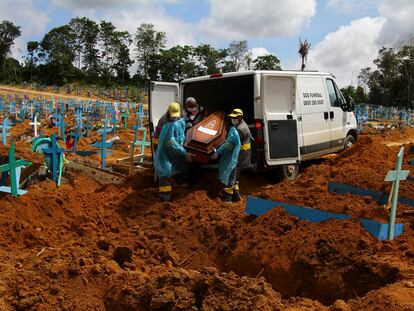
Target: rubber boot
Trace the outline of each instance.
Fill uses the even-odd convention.
[[[229,187],[224,187],[222,190],[222,201],[225,203],[232,203],[232,201],[233,189]]]
[[[237,202],[241,201],[241,196],[239,192],[239,190],[235,190],[233,191],[232,200],[231,198],[232,202]]]
[[[230,204],[232,203],[232,195],[231,195],[227,193],[223,192],[222,198],[222,202]]]

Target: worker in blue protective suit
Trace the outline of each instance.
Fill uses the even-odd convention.
[[[165,123],[160,133],[158,147],[156,151],[154,160],[155,172],[159,182],[159,196],[162,200],[169,201],[171,198],[171,193],[172,189],[171,184],[171,177],[178,174],[184,173],[186,169],[186,161],[191,163],[191,154],[187,153],[183,146],[185,139],[185,124],[184,119],[180,118],[180,105],[177,103],[170,103],[168,110],[170,118],[167,123]]]
[[[218,178],[222,185],[222,197],[223,201],[227,203],[231,203],[233,194],[234,188],[236,184],[236,168],[238,161],[239,154],[241,145],[239,133],[236,129],[232,123],[229,129],[227,135],[226,141],[216,149],[215,153],[212,155],[211,159],[216,159],[220,156],[218,171]]]

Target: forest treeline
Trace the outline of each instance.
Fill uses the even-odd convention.
[[[7,20],[0,22],[0,83],[37,83],[45,85],[63,85],[71,83],[100,85],[104,87],[131,85],[145,86],[148,80],[169,81],[179,81],[185,78],[221,72],[229,72],[243,70],[282,70],[280,61],[276,55],[271,54],[254,58],[246,40],[232,41],[227,48],[216,48],[209,44],[201,44],[197,46],[181,45],[166,48],[167,34],[156,29],[154,24],[141,23],[134,33],[117,29],[111,22],[105,21],[97,22],[86,17],[75,17],[68,24],[54,28],[47,32],[40,41],[30,41],[26,43],[27,52],[22,63],[12,57],[10,52],[16,38],[21,35],[20,27]],[[414,107],[414,52],[413,39],[394,47],[384,47],[379,50],[377,58],[373,60],[375,67],[362,68],[359,74],[357,87],[350,85],[342,89],[345,95],[350,95],[359,103],[367,103],[387,106]],[[302,59],[302,70],[304,67],[304,62],[311,45],[306,41],[300,43],[298,52]],[[306,42],[306,56],[302,51]],[[130,68],[136,68],[132,74]]]

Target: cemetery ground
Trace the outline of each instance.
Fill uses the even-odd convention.
[[[402,168],[414,176],[413,168],[409,162],[414,156],[409,150],[414,144],[414,128],[377,130],[366,126],[355,146],[340,154],[331,155],[306,164],[296,181],[281,180],[278,171],[264,174],[247,172],[241,178],[241,191],[245,198],[249,195],[351,216],[348,220],[329,220],[318,223],[299,220],[279,205],[259,218],[245,214],[246,199],[231,205],[224,205],[217,196],[219,188],[214,171],[202,171],[196,183],[187,188],[175,184],[173,201],[165,203],[157,199],[157,189],[148,159],[129,176],[126,170],[108,174],[117,178],[112,182],[105,170],[99,170],[100,158],[96,153],[87,157],[66,153],[67,163],[60,188],[50,179],[34,178],[26,189],[28,193],[19,197],[0,194],[0,310],[414,310],[414,207],[398,203],[396,223],[404,225],[404,233],[392,241],[380,241],[365,230],[358,219],[365,218],[388,223],[390,210],[369,196],[330,193],[327,182],[338,182],[388,194],[392,184],[383,181],[388,171],[393,170],[401,143],[405,148]],[[32,152],[30,140],[34,132],[27,121],[12,128],[9,140],[15,140],[16,157],[41,165],[44,160],[43,156]],[[121,138],[112,145],[113,152],[106,160],[110,169],[118,158],[129,157],[129,142],[134,139],[134,130],[120,128],[115,135]],[[414,181],[401,181],[399,195],[414,200]],[[100,135],[92,132],[91,137],[79,139],[79,151],[88,151],[92,142],[100,139]],[[6,157],[10,143],[0,146],[0,158]],[[56,128],[43,128],[44,137],[56,133]],[[69,167],[72,162],[82,165],[76,169]]]

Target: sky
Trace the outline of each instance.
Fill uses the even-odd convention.
[[[158,31],[165,31],[167,38],[167,47],[182,44],[196,45],[208,43],[217,48],[226,48],[232,40],[247,40],[254,57],[273,53],[280,59],[283,70],[300,69],[300,59],[297,52],[299,39],[307,39],[311,46],[306,69],[329,72],[335,75],[340,86],[357,85],[360,69],[366,67],[375,67],[373,62],[382,46],[395,47],[414,36],[414,0],[408,0],[206,0],[0,0],[0,20],[10,20],[16,25],[21,26],[22,36],[16,39],[12,52],[14,57],[22,61],[22,55],[26,53],[26,42],[32,40],[40,41],[47,32],[55,27],[67,24],[71,18],[85,16],[97,21],[103,20],[110,21],[120,30],[126,30],[133,34],[141,23],[152,23]]]

